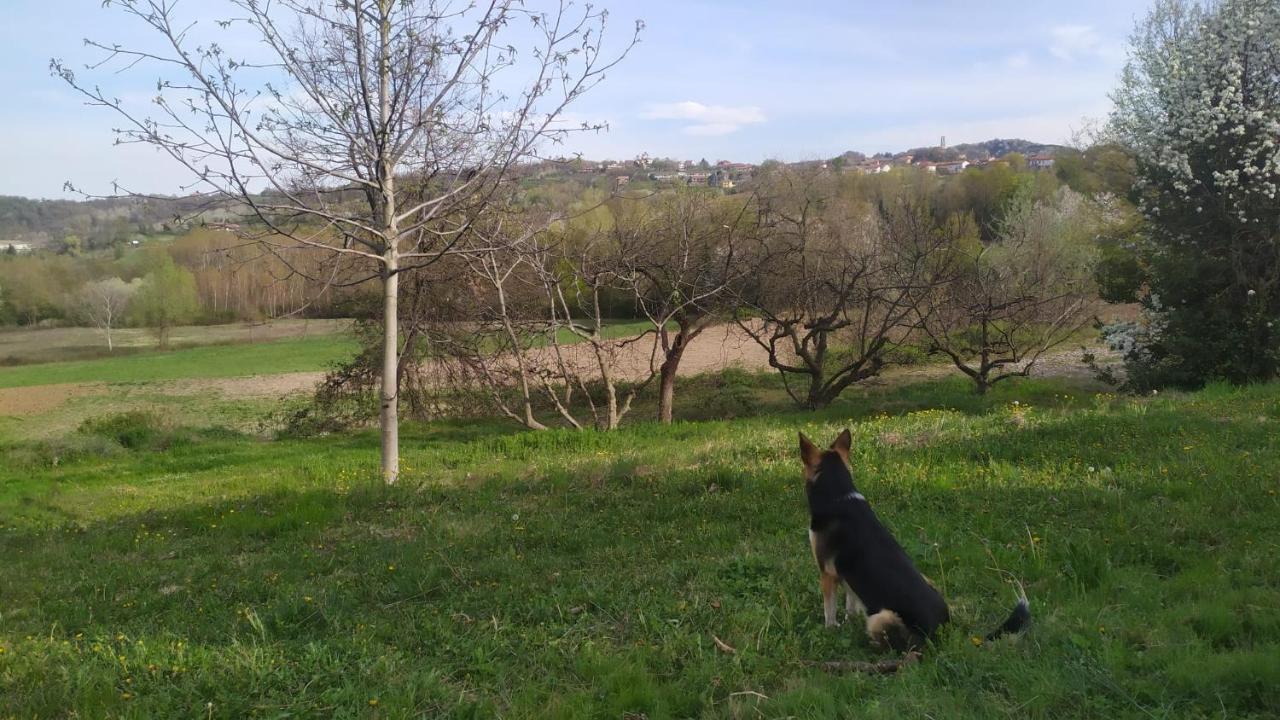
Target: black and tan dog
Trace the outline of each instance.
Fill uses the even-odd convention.
[[[901,650],[917,649],[949,620],[949,610],[941,595],[922,574],[872,510],[865,497],[855,488],[848,465],[851,437],[847,428],[825,452],[800,433],[800,448],[810,512],[810,543],[819,568],[826,626],[836,626],[837,592],[842,584],[846,591],[846,611],[851,618],[857,610],[866,614],[866,630],[873,646]],[[1003,625],[988,635],[988,640],[1022,630],[1030,621],[1029,605],[1023,597]]]

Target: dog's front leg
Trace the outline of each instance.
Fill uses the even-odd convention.
[[[838,625],[837,616],[837,591],[840,583],[839,576],[823,573],[820,578],[821,590],[823,595],[824,615],[824,622],[826,627],[833,627]]]

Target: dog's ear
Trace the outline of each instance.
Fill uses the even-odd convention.
[[[821,450],[801,432],[799,436],[800,457],[806,468],[816,468],[821,458]]]
[[[831,449],[838,453],[843,460],[847,463],[849,462],[849,455],[851,447],[851,433],[846,427],[831,445]]]

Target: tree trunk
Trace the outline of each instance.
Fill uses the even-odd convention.
[[[387,147],[380,148],[379,167],[382,185],[381,211],[383,215],[381,224],[385,243],[384,268],[384,306],[383,367],[381,389],[381,469],[384,482],[389,485],[396,483],[399,477],[398,414],[399,351],[398,344],[398,284],[399,234],[396,220],[395,165]],[[387,57],[389,42],[391,1],[381,0],[379,4],[380,24],[380,50],[378,58],[379,95],[380,102],[379,117],[383,129],[387,128],[390,121],[390,73]]]
[[[812,410],[820,410],[828,404],[827,394],[824,387],[822,375],[819,373],[815,373],[810,376],[810,384],[806,399],[807,409]]]
[[[383,320],[384,327],[383,340],[383,366],[381,382],[381,411],[380,416],[381,438],[381,469],[383,480],[388,484],[395,484],[399,475],[398,428],[398,277],[397,269],[398,259],[394,247],[387,252],[384,271]]]
[[[682,329],[677,332],[675,341],[668,351],[660,369],[660,391],[658,413],[658,420],[664,424],[671,424],[673,420],[674,390],[678,367],[687,346],[686,334]]]
[[[107,325],[105,329],[106,340],[107,340],[109,352],[113,352],[113,343],[110,325]]]

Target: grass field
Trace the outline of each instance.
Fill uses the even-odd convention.
[[[248,325],[182,328],[175,336],[175,350],[159,351],[146,346],[126,346],[118,355],[77,360],[29,362],[8,367],[0,366],[0,388],[83,382],[139,382],[193,378],[217,378],[323,370],[355,353],[356,341],[343,330],[350,324],[345,321],[312,321],[314,328],[309,336],[301,336],[301,321],[289,321],[258,332],[258,341],[250,343]],[[0,354],[7,350],[23,360],[79,354],[78,337],[93,331],[84,327],[60,330],[0,332]],[[618,322],[607,325],[603,334],[607,339],[634,336],[651,327],[647,322]],[[561,331],[560,342],[573,343],[579,339],[569,331]],[[50,341],[49,335],[57,335],[47,349],[37,350],[38,343]],[[134,330],[132,334],[144,336],[145,331]]]
[[[0,388],[89,382],[128,383],[194,378],[218,378],[322,370],[354,353],[357,344],[350,336],[338,334],[250,344],[237,343],[199,346],[163,352],[157,351],[98,359],[0,367]]]
[[[1274,717],[1280,694],[1280,385],[1144,398],[1113,397],[1062,382],[1028,381],[976,398],[957,380],[858,394],[819,414],[774,412],[739,420],[634,425],[616,433],[518,432],[504,425],[440,423],[404,429],[405,479],[389,490],[375,480],[376,439],[372,434],[267,442],[214,430],[188,431],[127,422],[103,423],[52,467],[49,444],[9,446],[0,473],[0,717],[851,718]],[[858,486],[952,605],[954,621],[921,663],[893,677],[825,673],[813,661],[874,658],[856,625],[824,630],[795,452],[797,429],[828,441],[844,425],[853,428]],[[1035,623],[1018,641],[971,642],[1001,619],[1012,604],[1016,579],[1031,597]],[[691,383],[685,406],[711,406],[714,384]]]
[[[89,327],[62,327],[58,328],[0,328],[0,365],[19,365],[102,358],[118,358],[137,353],[156,352],[157,338],[151,330],[143,328],[119,328],[113,331],[114,350],[108,351],[102,331]],[[170,347],[178,349],[214,344],[259,343],[286,339],[312,337],[345,333],[351,326],[351,321],[339,319],[278,319],[267,322],[175,327],[170,334]]]

